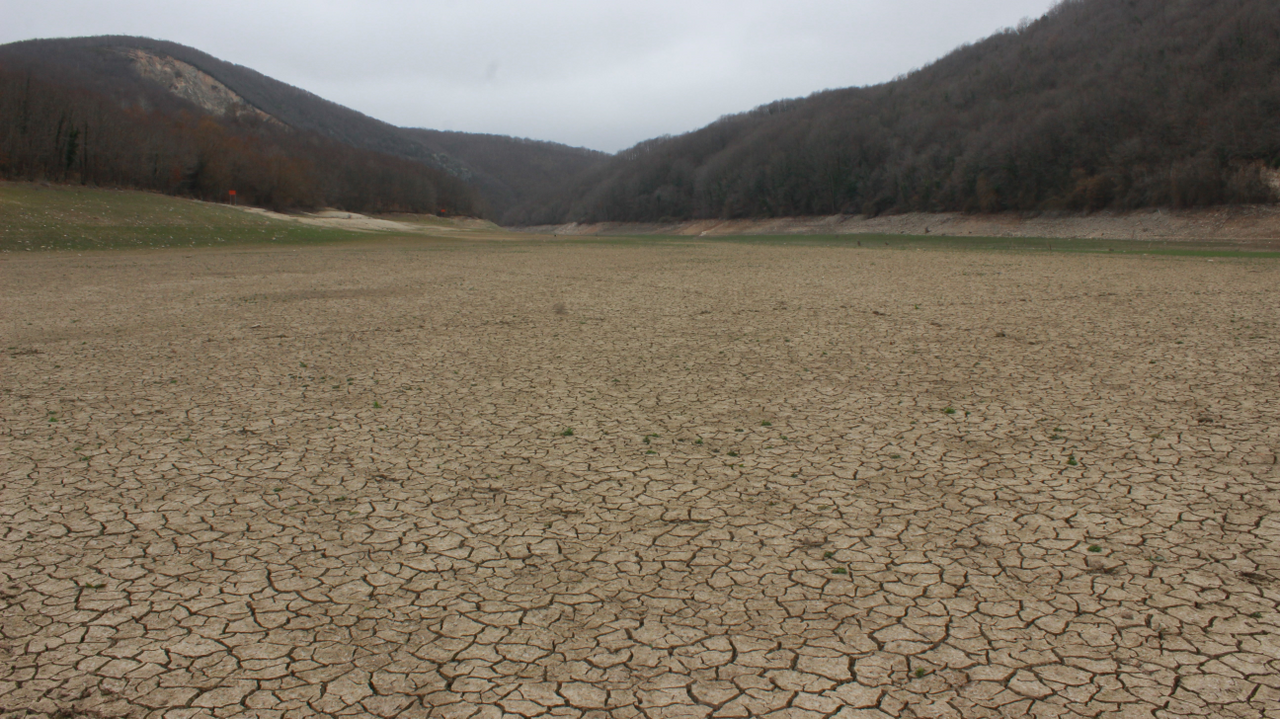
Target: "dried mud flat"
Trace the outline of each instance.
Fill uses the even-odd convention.
[[[659,246],[503,244],[13,256],[0,263],[0,480],[0,706],[4,717],[787,717],[1280,717],[1280,429],[1280,265],[1277,261],[889,250],[727,244]]]

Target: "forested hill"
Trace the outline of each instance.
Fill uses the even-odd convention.
[[[497,135],[417,129],[405,129],[404,134],[445,157],[456,158],[465,164],[466,176],[481,192],[498,218],[502,213],[544,192],[546,188],[558,186],[604,164],[611,156],[599,151],[548,142]]]
[[[1040,19],[961,48],[925,68],[883,85],[821,92],[804,99],[782,101],[723,119],[696,132],[642,142],[575,182],[507,214],[506,221],[519,224],[879,213],[901,211],[1081,210],[1274,201],[1274,169],[1280,162],[1280,5],[1274,0],[1067,0]]]
[[[23,112],[15,92],[31,82],[42,97],[35,105],[75,126],[93,122],[87,108],[103,106],[116,136],[137,131],[142,126],[166,125],[169,138],[164,176],[183,175],[178,187],[167,179],[141,182],[131,170],[129,184],[202,196],[227,190],[220,178],[199,178],[207,162],[200,160],[199,141],[173,122],[185,113],[210,120],[227,140],[222,150],[237,144],[286,164],[291,160],[301,173],[318,172],[324,181],[286,191],[264,178],[270,171],[259,167],[234,179],[261,197],[262,204],[336,203],[350,209],[413,209],[421,211],[447,197],[444,209],[471,214],[498,214],[549,185],[560,183],[603,161],[608,156],[585,149],[484,135],[467,135],[465,142],[433,142],[433,134],[396,127],[251,70],[175,43],[136,37],[99,37],[27,41],[0,46],[0,83],[7,83],[0,99],[0,112]],[[9,158],[7,170],[0,164],[0,176],[14,176],[16,164],[49,166],[51,160],[31,157],[40,144],[45,155],[68,155],[67,127],[58,135],[56,117],[46,137],[31,137],[32,123],[8,114],[0,116],[0,150]],[[129,163],[122,155],[94,154],[83,138],[103,134],[80,127],[76,145],[88,158],[72,158],[62,170],[81,176],[87,172],[103,178],[107,160]],[[239,152],[242,171],[262,163]],[[284,183],[296,187],[301,177],[280,175]],[[57,180],[57,166],[37,171]],[[15,127],[25,126],[29,136],[16,138]],[[64,101],[61,110],[48,103],[54,97]],[[388,183],[398,175],[404,179],[394,189]],[[362,176],[368,181],[366,190],[358,189]],[[413,191],[420,199],[405,204]],[[131,117],[139,127],[126,128]]]

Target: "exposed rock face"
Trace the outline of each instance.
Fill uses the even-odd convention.
[[[1280,199],[1280,170],[1263,167],[1261,171],[1263,179],[1272,190],[1275,197]]]
[[[158,83],[174,94],[195,104],[221,118],[230,115],[250,115],[265,121],[278,122],[275,118],[248,103],[245,99],[211,76],[191,65],[171,57],[156,55],[140,49],[128,48],[122,51],[134,61],[134,69],[143,77]]]

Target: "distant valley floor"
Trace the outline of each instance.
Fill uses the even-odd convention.
[[[1188,210],[1149,209],[1135,212],[1026,216],[1016,214],[968,215],[957,213],[914,213],[870,218],[858,215],[838,215],[819,217],[727,220],[704,220],[664,223],[578,223],[512,228],[524,232],[575,236],[645,234],[703,236],[806,234],[893,234],[971,237],[1015,237],[1159,240],[1215,240],[1280,241],[1280,206],[1260,205]]]

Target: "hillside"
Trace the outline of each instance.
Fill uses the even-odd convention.
[[[144,249],[172,247],[216,247],[254,244],[291,245],[341,241],[361,237],[359,233],[283,220],[249,212],[222,204],[207,203],[149,192],[28,183],[0,182],[0,253],[51,250]]]
[[[442,156],[458,159],[465,166],[467,179],[477,187],[497,216],[521,203],[532,199],[549,187],[558,186],[604,164],[610,156],[604,153],[584,148],[576,148],[549,142],[495,135],[406,128],[403,133]]]
[[[49,184],[0,181],[0,254],[46,250],[76,250],[226,247],[256,245],[309,245],[366,240],[375,235],[385,240],[418,242],[464,238],[472,240],[505,239],[511,235],[488,221],[471,218],[443,218],[429,215],[395,214],[372,216],[328,210],[311,213],[280,214],[259,208],[210,203],[151,192]]]
[[[20,77],[33,72],[44,82],[94,93],[120,105],[170,116],[183,112],[207,114],[227,120],[288,128],[356,149],[407,160],[442,171],[479,189],[484,202],[464,211],[499,213],[550,184],[558,184],[607,158],[601,153],[544,142],[535,143],[504,137],[401,129],[250,70],[176,43],[134,37],[106,36],[102,37],[26,41],[0,46],[0,67]]]
[[[911,212],[1085,211],[1268,202],[1276,199],[1274,168],[1280,165],[1280,14],[1272,0],[1067,0],[1038,20],[959,49],[924,69],[879,86],[819,92],[807,98],[776,102],[681,136],[649,140],[619,154],[610,163],[505,215],[505,221],[518,224],[619,221],[628,222]]]

